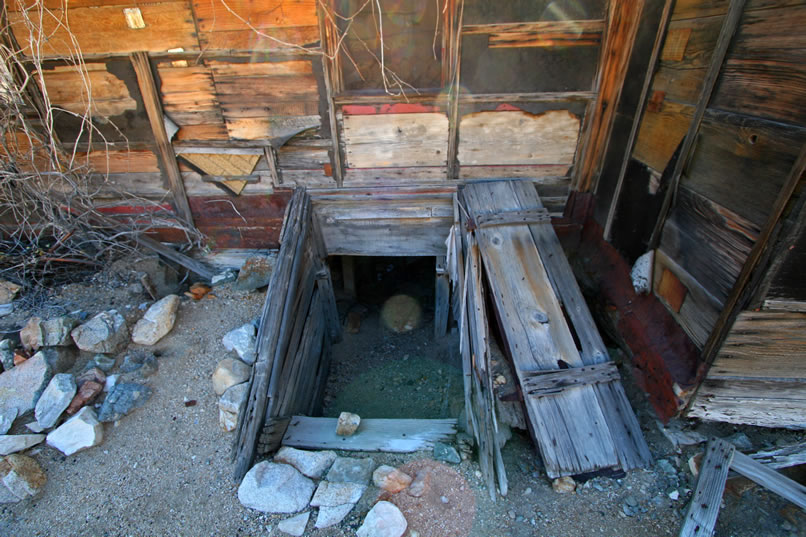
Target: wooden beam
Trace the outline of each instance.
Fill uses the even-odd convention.
[[[715,526],[729,469],[735,454],[735,449],[732,444],[718,439],[713,439],[708,443],[705,456],[694,493],[691,500],[686,514],[684,523],[679,535],[681,537],[711,537]]]
[[[756,273],[756,281],[760,279],[756,270],[762,265],[761,260],[774,243],[774,236],[780,228],[780,219],[796,191],[797,186],[806,172],[806,145],[804,145],[791,171],[774,204],[764,228],[759,235],[754,244],[715,324],[704,347],[702,356],[706,366],[702,369],[701,379],[705,378],[728,334],[735,320],[752,290],[750,283],[752,278]],[[691,405],[697,396],[698,387],[690,399],[686,412],[690,409]]]
[[[328,110],[330,133],[332,145],[331,156],[332,171],[337,187],[342,187],[344,174],[343,163],[334,96],[342,92],[342,77],[339,59],[340,50],[338,48],[334,23],[326,18],[324,12],[324,4],[321,6],[317,4],[321,43],[324,53],[322,57],[322,65],[324,74],[325,92],[325,99]]]
[[[655,70],[664,44],[666,32],[671,16],[675,0],[666,0],[643,84],[630,132],[615,189],[604,227],[604,239],[610,241],[613,223],[620,198],[626,172],[636,140]]]
[[[135,72],[142,97],[156,143],[157,153],[162,168],[167,176],[168,182],[178,214],[189,226],[193,226],[193,217],[187,197],[182,177],[178,167],[175,154],[165,129],[163,111],[151,66],[148,54],[144,52],[136,52],[129,55]]]
[[[578,191],[585,192],[592,190],[595,185],[606,151],[622,91],[644,6],[646,0],[636,0],[631,2],[611,2],[605,44],[602,49],[601,70],[597,90],[598,94],[591,121],[590,134],[586,133],[585,149],[580,159],[580,165],[575,171],[574,186]]]
[[[793,503],[802,509],[806,510],[806,487],[786,477],[767,466],[761,464],[750,457],[737,451],[734,454],[731,469]]]
[[[462,29],[464,2],[459,3],[457,14],[456,2],[452,2],[453,11],[451,15],[451,20],[456,21],[456,25],[451,27],[450,38],[448,44],[448,52],[449,64],[447,85],[448,89],[448,107],[449,131],[447,155],[447,178],[451,181],[459,178],[458,148],[459,144],[459,97],[460,93]]]
[[[700,126],[720,74],[730,44],[740,22],[746,0],[731,0],[728,12],[724,19],[708,70],[703,80],[697,106],[683,142],[668,185],[658,217],[649,242],[649,250],[655,249],[660,242],[661,233],[675,196],[678,184],[691,155]]]
[[[447,268],[445,256],[437,256],[435,263],[436,267],[435,290],[434,339],[442,338],[447,332],[448,320],[450,309],[450,279]]]

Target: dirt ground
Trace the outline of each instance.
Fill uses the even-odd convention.
[[[159,371],[147,380],[154,392],[146,404],[115,424],[106,424],[103,445],[67,457],[43,444],[27,452],[42,465],[49,479],[43,494],[33,500],[0,507],[0,536],[67,535],[223,535],[280,536],[277,523],[286,516],[262,514],[239,505],[229,457],[233,434],[219,429],[217,399],[209,380],[218,361],[229,355],[220,342],[224,333],[258,317],[266,292],[238,293],[227,285],[214,289],[214,296],[197,301],[183,297],[174,330],[150,350],[159,356]],[[493,503],[482,484],[477,463],[471,459],[453,467],[476,497],[470,537],[536,536],[676,536],[694,483],[686,461],[704,446],[676,450],[660,431],[646,400],[622,366],[624,382],[655,459],[653,466],[616,479],[599,477],[580,484],[573,494],[554,493],[527,432],[516,431],[503,450],[509,481],[509,494]],[[387,260],[365,266],[359,274],[359,302],[365,311],[359,334],[350,334],[336,347],[324,413],[332,415],[348,406],[366,417],[393,412],[421,417],[456,417],[461,410],[461,390],[449,340],[433,342],[432,276],[428,266]],[[806,536],[806,516],[794,506],[741,478],[730,479],[715,532],[721,536]],[[120,275],[65,287],[47,297],[29,301],[30,308],[0,319],[0,330],[13,331],[32,314],[52,314],[82,310],[90,314],[116,306],[133,322],[143,311],[138,307],[147,301],[140,287]],[[380,322],[380,305],[395,291],[415,296],[423,307],[420,327],[404,335],[391,332]],[[680,421],[675,425],[724,438],[742,432],[757,450],[801,439],[797,432]],[[371,486],[354,509],[338,527],[313,531],[313,516],[306,536],[352,536],[379,493]],[[403,455],[371,454],[377,463],[398,466],[430,458],[430,452]],[[355,302],[341,296],[340,308],[344,314]],[[15,424],[14,433],[24,432],[24,418]],[[90,358],[82,355],[76,369]],[[796,468],[788,474],[803,479]]]

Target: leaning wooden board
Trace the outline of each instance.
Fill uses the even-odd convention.
[[[568,266],[556,264],[555,258],[563,255],[560,249],[524,224],[476,229],[484,265],[509,351],[524,392],[529,393],[524,383],[530,372],[580,367],[606,361],[607,355],[593,324],[586,307]],[[589,472],[614,467],[629,469],[646,465],[650,459],[650,454],[618,380],[597,385],[570,386],[555,395],[539,397],[525,395],[524,401],[535,441],[541,452],[548,475],[552,478]],[[536,192],[532,207],[519,181],[495,181],[466,185],[462,191],[462,202],[473,221],[490,214],[523,209],[540,209]],[[585,359],[576,347],[553,286],[560,289],[585,343]],[[550,230],[548,224],[533,224]],[[628,416],[622,419],[616,417],[626,412]],[[572,287],[576,292],[561,290]]]

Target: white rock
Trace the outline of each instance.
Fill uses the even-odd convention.
[[[40,322],[40,326],[42,335],[42,346],[68,346],[72,344],[71,332],[79,322],[70,317],[64,316]]]
[[[171,294],[165,297],[156,302],[148,309],[143,317],[136,323],[132,332],[132,342],[144,345],[153,345],[170,332],[174,325],[177,311],[180,301],[179,296]]]
[[[357,537],[401,537],[405,532],[407,528],[407,522],[405,518],[398,508],[392,503],[385,501],[380,501],[369,511],[362,525],[357,531]]]
[[[631,279],[636,293],[641,294],[648,294],[651,290],[652,285],[651,281],[652,269],[654,258],[654,250],[650,250],[639,257],[636,261],[631,271]]]
[[[71,332],[72,337],[79,349],[89,352],[97,353],[116,354],[128,342],[129,331],[124,317],[115,310],[108,310],[97,314],[84,324],[80,325]]]
[[[0,434],[6,434],[10,429],[13,423],[16,418],[18,413],[16,408],[9,408],[7,409],[0,410]]]
[[[65,349],[47,348],[37,352],[34,356],[12,369],[0,374],[0,413],[15,409],[19,415],[32,410],[54,374],[62,372],[72,367],[75,357],[73,353]]]
[[[351,436],[359,427],[361,419],[359,415],[347,412],[341,412],[338,418],[337,423],[336,434],[339,436]]]
[[[6,455],[22,451],[39,444],[45,439],[45,435],[39,434],[21,434],[19,435],[0,435],[0,455]]]
[[[233,386],[244,382],[249,379],[252,368],[239,360],[230,358],[227,358],[219,362],[212,376],[213,387],[217,395],[221,395],[228,389]]]
[[[282,521],[277,525],[279,530],[285,533],[296,537],[300,537],[304,534],[310,515],[310,511],[305,512]]]
[[[117,374],[113,375],[106,376],[104,388],[104,392],[111,392],[115,385],[116,385],[120,375]]]
[[[289,465],[272,463],[264,461],[252,467],[244,478],[238,490],[238,496],[240,503],[246,507],[269,513],[294,513],[302,510],[307,506],[314,491],[314,482]]]
[[[274,461],[292,465],[304,475],[311,478],[320,479],[330,467],[337,457],[336,453],[332,451],[310,451],[300,450],[295,448],[284,446],[274,455]]]
[[[69,405],[76,393],[77,389],[76,382],[71,374],[61,373],[53,377],[39,399],[35,407],[35,418],[43,430],[52,427]]]
[[[43,432],[44,430],[39,424],[38,422],[34,421],[29,423],[28,422],[25,426],[25,427],[32,432],[38,434]]]
[[[329,507],[333,507],[348,504],[355,504],[362,496],[367,486],[360,485],[353,483],[339,483],[335,482],[321,481],[313,497],[310,502],[311,506],[318,507],[322,506]]]
[[[99,445],[103,439],[103,425],[98,421],[94,410],[90,407],[83,407],[75,416],[47,435],[47,444],[57,449],[68,456],[84,449]]]
[[[344,504],[346,505],[332,506],[334,507],[324,506],[320,507],[317,517],[315,525],[316,528],[321,529],[335,525],[342,521],[353,508],[355,504]]]
[[[219,401],[219,424],[221,428],[228,432],[234,430],[237,425],[239,415],[243,408],[248,395],[248,383],[242,383],[231,387],[224,392]]]
[[[223,337],[222,342],[225,348],[229,351],[235,351],[241,359],[248,364],[253,364],[256,358],[256,331],[255,326],[251,323],[247,323],[240,327],[229,332]]]

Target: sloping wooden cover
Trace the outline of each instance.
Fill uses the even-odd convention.
[[[512,218],[506,225],[478,226],[475,233],[506,345],[520,383],[533,438],[540,450],[548,475],[553,478],[616,467],[626,470],[647,465],[652,458],[620,381],[595,376],[587,383],[573,383],[553,394],[533,393],[530,385],[537,372],[579,368],[605,363],[610,359],[551,225],[545,219],[534,219],[535,224]],[[532,183],[523,181],[491,181],[463,186],[460,202],[469,216],[471,227],[486,220],[490,214],[534,212],[539,215],[543,207]],[[563,313],[563,306],[575,329],[581,348],[577,348]]]

